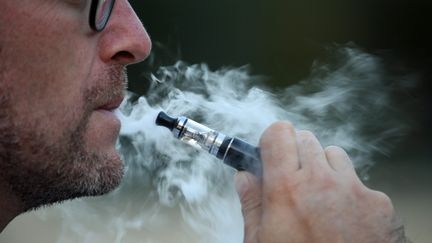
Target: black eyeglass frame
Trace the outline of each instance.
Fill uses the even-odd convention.
[[[97,16],[98,7],[100,0],[92,0],[91,2],[89,18],[89,24],[92,30],[97,31],[95,32],[100,32],[104,29],[107,24],[112,12],[115,2],[115,0],[111,0],[110,5],[107,10],[108,11],[104,11],[103,16],[100,22],[98,22],[97,18],[96,20]]]

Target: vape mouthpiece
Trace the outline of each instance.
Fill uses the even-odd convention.
[[[177,121],[177,119],[169,116],[165,113],[164,112],[160,112],[157,117],[156,120],[156,125],[161,126],[163,126],[171,130],[172,130],[175,128]]]
[[[165,112],[160,112],[157,117],[155,123],[160,126],[163,126],[171,130],[174,136],[179,139],[195,147],[205,150],[211,154],[224,161],[224,163],[238,170],[246,170],[260,177],[262,173],[262,164],[261,162],[258,148],[240,139],[227,136],[219,132],[209,128],[188,118],[182,116],[177,118],[170,117]]]

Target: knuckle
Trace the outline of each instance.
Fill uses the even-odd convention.
[[[242,205],[242,212],[245,214],[253,212],[255,210],[259,209],[261,206],[261,198],[256,196],[250,196],[241,201]]]
[[[271,188],[272,194],[276,195],[280,197],[282,195],[286,195],[286,196],[294,193],[305,183],[303,179],[303,178],[294,175],[294,176],[287,177],[277,183]]]
[[[323,190],[331,190],[337,187],[338,185],[338,181],[334,177],[327,173],[316,173],[315,176],[320,185],[320,186],[322,189]]]
[[[394,213],[394,209],[392,201],[388,195],[380,191],[373,190],[371,189],[367,189],[368,192],[373,204],[378,208],[379,208],[381,212],[388,214],[392,214]]]
[[[379,191],[375,191],[376,197],[377,200],[380,205],[384,205],[391,206],[392,204],[392,202],[389,196],[384,193]]]
[[[350,188],[351,192],[355,195],[355,197],[360,199],[363,198],[370,198],[370,194],[369,196],[368,194],[371,190],[367,188],[364,184],[359,181],[353,180],[351,180],[350,184]]]
[[[324,191],[333,189],[337,187],[339,182],[336,177],[335,178],[332,174],[319,170],[309,170],[305,175],[305,183],[312,184],[317,187]]]
[[[294,178],[286,178],[286,179],[280,182],[278,187],[277,189],[281,192],[286,192],[295,191],[295,190],[299,185],[302,182],[300,181],[299,181]]]

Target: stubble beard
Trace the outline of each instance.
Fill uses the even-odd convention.
[[[23,203],[23,212],[43,206],[70,199],[86,196],[95,196],[104,194],[109,192],[119,185],[123,176],[123,164],[118,154],[99,154],[86,148],[84,138],[90,116],[94,109],[91,105],[102,96],[114,96],[118,92],[124,92],[126,79],[124,68],[120,73],[117,68],[113,68],[109,72],[110,84],[103,88],[94,88],[85,91],[83,96],[85,101],[82,114],[78,124],[68,124],[61,137],[61,141],[50,141],[46,132],[49,127],[42,121],[16,121],[16,115],[11,108],[13,104],[7,92],[0,87],[0,177],[8,183],[11,190]]]

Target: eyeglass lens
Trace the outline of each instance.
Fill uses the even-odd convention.
[[[114,4],[114,0],[99,0],[98,3],[98,4],[95,17],[95,22],[97,29],[102,30],[105,26],[111,14],[112,9]]]

